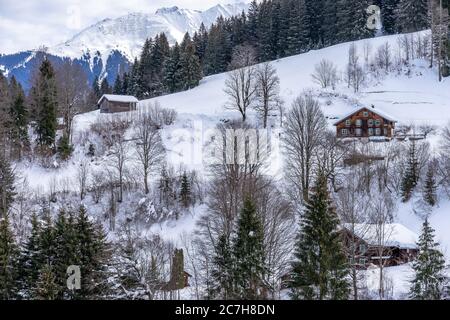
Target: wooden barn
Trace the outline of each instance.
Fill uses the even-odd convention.
[[[135,111],[138,103],[138,99],[133,96],[120,95],[104,94],[98,102],[98,107],[102,113],[115,113],[122,112]]]
[[[397,121],[390,116],[385,114],[385,113],[372,107],[363,107],[348,114],[343,116],[343,117],[334,123],[336,130],[337,137],[342,138],[368,138],[372,140],[380,139],[381,140],[391,139],[394,134],[395,125]]]
[[[385,267],[402,265],[412,261],[417,257],[419,251],[416,243],[418,239],[416,234],[401,224],[394,223],[384,225],[382,230],[379,225],[371,224],[357,224],[353,227],[350,225],[344,225],[340,232],[343,238],[344,247],[349,258],[354,257],[353,252],[355,252],[356,259],[356,263],[361,269],[365,269],[372,265],[378,266],[381,264]],[[352,246],[356,244],[356,248]]]

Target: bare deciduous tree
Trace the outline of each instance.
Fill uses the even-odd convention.
[[[365,74],[363,68],[359,62],[359,58],[356,46],[353,42],[350,46],[348,54],[348,61],[346,73],[347,78],[347,82],[349,89],[351,86],[354,90],[354,92],[359,92],[360,89],[365,80]]]
[[[333,62],[323,59],[315,66],[315,70],[312,76],[313,80],[324,88],[332,87],[333,91],[335,89],[338,77],[337,74],[337,69]]]
[[[56,73],[58,88],[58,97],[60,110],[60,113],[64,120],[65,133],[71,142],[72,140],[72,125],[74,116],[83,111],[88,103],[89,97],[89,89],[87,76],[81,66],[73,61],[68,60],[58,68]]]
[[[144,190],[147,195],[149,192],[149,188],[148,181],[151,171],[159,166],[165,158],[165,149],[163,145],[159,130],[155,125],[150,115],[146,113],[140,113],[138,116],[135,127],[136,130],[134,138],[136,143],[136,151],[140,166],[140,170],[142,174],[144,183]]]
[[[387,74],[390,70],[393,62],[392,61],[392,57],[391,48],[388,42],[386,42],[378,48],[375,60],[378,67],[384,69]]]
[[[255,108],[260,115],[263,120],[263,127],[266,129],[269,112],[276,109],[279,98],[280,80],[276,73],[276,69],[269,63],[264,63],[256,69],[257,86],[257,90],[256,95],[258,100],[255,106]]]
[[[228,77],[225,82],[225,87],[224,92],[228,95],[229,100],[225,108],[232,110],[236,110],[240,112],[243,121],[245,122],[247,114],[247,110],[252,106],[256,98],[257,87],[255,82],[256,68],[253,66],[256,61],[254,51],[251,47],[245,46],[241,46],[235,49],[230,67],[231,71],[229,72]]]
[[[327,123],[321,109],[318,101],[314,99],[311,94],[305,93],[297,98],[294,102],[291,110],[288,115],[286,120],[284,137],[283,137],[286,154],[286,168],[287,178],[295,189],[295,198],[300,197],[300,199],[307,200],[314,168],[315,164],[315,156],[323,141],[327,127]]]
[[[79,163],[77,170],[77,175],[76,177],[80,195],[80,199],[83,200],[85,198],[88,185],[89,169],[88,161],[84,160]]]

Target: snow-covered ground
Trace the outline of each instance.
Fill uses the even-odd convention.
[[[281,95],[287,106],[304,90],[313,90],[321,101],[324,113],[330,120],[330,129],[334,120],[358,107],[375,105],[379,109],[393,116],[402,124],[429,124],[441,127],[450,121],[450,85],[449,78],[439,84],[435,69],[430,69],[425,61],[413,61],[410,75],[403,71],[389,74],[377,79],[370,79],[360,93],[354,94],[342,81],[335,91],[321,89],[313,81],[311,76],[317,63],[324,58],[332,61],[337,65],[339,72],[344,73],[350,42],[272,62],[281,80]],[[204,78],[199,86],[191,90],[140,102],[138,108],[141,112],[157,101],[164,107],[175,109],[178,113],[178,119],[174,125],[164,129],[163,140],[168,152],[168,160],[176,167],[181,165],[204,172],[204,165],[198,158],[199,147],[206,145],[205,131],[212,129],[223,119],[238,118],[237,112],[223,109],[227,99],[223,90],[227,74],[220,74]],[[32,165],[20,164],[18,168],[34,189],[44,188],[54,177],[74,179],[77,167],[87,151],[78,147],[72,160],[57,169],[45,169],[36,164]],[[181,234],[194,232],[196,220],[205,207],[196,207],[192,213],[175,222],[167,222],[156,224],[151,228],[151,232],[158,233],[165,239],[177,241]],[[432,216],[431,221],[443,250],[450,262],[450,201],[444,196]],[[388,275],[393,279],[394,297],[403,299],[408,289],[408,280],[411,276],[410,264],[388,269]],[[413,212],[411,203],[403,204],[399,203],[395,221],[401,223],[416,233],[420,233],[421,221]],[[386,42],[390,44],[393,56],[398,55],[398,36],[389,36],[355,42],[363,64],[363,47],[370,43],[372,57],[378,47]],[[75,117],[75,139],[89,138],[88,132],[91,124],[99,118],[105,116],[96,111]],[[368,288],[375,286],[377,275],[377,270],[368,270]],[[429,138],[433,151],[437,146],[439,135],[435,134]],[[90,166],[101,165],[101,159]],[[275,160],[272,166],[280,166]]]

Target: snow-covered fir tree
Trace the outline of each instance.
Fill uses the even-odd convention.
[[[305,205],[305,209],[301,216],[300,229],[295,248],[295,260],[292,266],[291,280],[290,284],[291,290],[291,297],[295,299],[318,300],[334,299],[339,300],[348,298],[350,291],[350,285],[347,277],[349,269],[338,229],[339,221],[328,192],[327,179],[325,175],[319,175],[313,190]]]
[[[446,268],[444,256],[439,249],[439,243],[435,242],[433,229],[430,225],[428,219],[426,219],[423,225],[421,234],[418,242],[419,252],[415,261],[413,262],[414,278],[411,283],[410,294],[410,298],[417,300],[440,300],[444,297],[447,282],[447,278],[445,272]]]

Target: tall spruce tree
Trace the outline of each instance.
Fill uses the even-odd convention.
[[[435,177],[435,169],[434,164],[430,163],[427,169],[427,171],[422,192],[422,196],[425,203],[432,207],[436,205],[437,201],[437,192],[436,194],[437,187]]]
[[[123,94],[123,86],[121,78],[119,74],[116,77],[113,88],[112,93],[115,94],[119,95]]]
[[[92,91],[94,95],[94,96],[97,100],[101,98],[100,83],[98,75],[96,75],[93,81],[92,86]]]
[[[408,155],[405,171],[402,178],[401,188],[402,198],[403,202],[406,202],[410,200],[413,192],[416,186],[419,179],[419,165],[417,157],[416,142],[414,141],[410,141],[410,145]]]
[[[241,299],[249,299],[251,300],[264,298],[262,292],[263,285],[263,281],[266,270],[264,262],[264,249],[263,242],[264,238],[262,222],[260,217],[257,212],[255,205],[251,199],[247,197],[244,201],[243,206],[237,224],[237,228],[236,235],[233,241],[232,249],[234,265],[234,293],[236,298]]]
[[[55,147],[55,141],[57,126],[57,110],[58,106],[57,93],[57,88],[55,74],[53,67],[48,59],[44,59],[39,69],[39,72],[36,80],[31,90],[32,92],[32,102],[34,110],[36,110],[36,125],[37,141],[40,147],[53,148]]]
[[[8,213],[10,209],[12,203],[16,194],[14,185],[15,181],[15,176],[13,170],[9,162],[0,151],[0,218],[5,217]]]
[[[181,183],[180,198],[183,206],[186,208],[190,205],[191,201],[191,193],[190,182],[189,180],[186,172],[184,172],[182,176]]]
[[[422,233],[419,239],[418,245],[419,249],[419,253],[413,264],[414,278],[411,283],[410,294],[410,298],[417,300],[439,300],[443,298],[445,287],[447,280],[445,273],[445,269],[446,269],[444,256],[438,249],[439,244],[434,241],[434,231],[426,218],[422,228]]]
[[[15,152],[15,157],[21,159],[24,150],[29,147],[28,126],[28,114],[27,109],[25,103],[25,94],[20,83],[17,82],[13,75],[10,82],[10,86],[11,104],[9,114],[10,112],[11,126],[11,137],[12,147]]]
[[[295,248],[295,261],[293,264],[291,287],[291,295],[293,299],[321,300],[329,299],[336,300],[347,299],[349,292],[349,284],[347,279],[348,269],[347,260],[343,250],[340,236],[338,232],[338,218],[333,207],[327,188],[327,178],[323,175],[319,175],[314,189],[305,205],[305,210],[301,217],[300,230]]]
[[[171,50],[169,58],[165,62],[165,74],[164,83],[166,90],[170,93],[177,92],[182,86],[181,64],[180,60],[181,56],[180,47],[177,42]]]
[[[40,259],[40,251],[39,236],[41,232],[41,226],[36,213],[33,213],[31,219],[31,230],[28,238],[21,251],[20,260],[20,278],[21,296],[25,299],[31,299],[34,297],[37,287],[36,287],[40,274],[40,270],[42,267]]]
[[[182,80],[182,89],[185,90],[198,86],[199,83],[202,77],[202,71],[199,59],[195,52],[195,47],[189,35],[190,34],[186,34],[181,47],[180,62],[180,76]]]
[[[78,299],[95,299],[100,297],[106,293],[107,283],[107,274],[106,270],[109,254],[108,245],[106,241],[106,236],[101,226],[97,225],[90,221],[85,207],[81,206],[78,211],[74,228],[76,234],[77,248],[76,252],[80,267],[82,276],[81,283],[81,289],[74,293],[74,297]]]
[[[17,274],[18,262],[18,249],[10,225],[8,215],[0,218],[0,300],[8,300],[16,298],[18,290]]]
[[[212,261],[213,268],[212,266],[211,276],[213,280],[209,293],[209,297],[227,300],[233,298],[233,272],[234,258],[232,254],[230,241],[225,233],[219,237],[215,247],[214,255]]]

